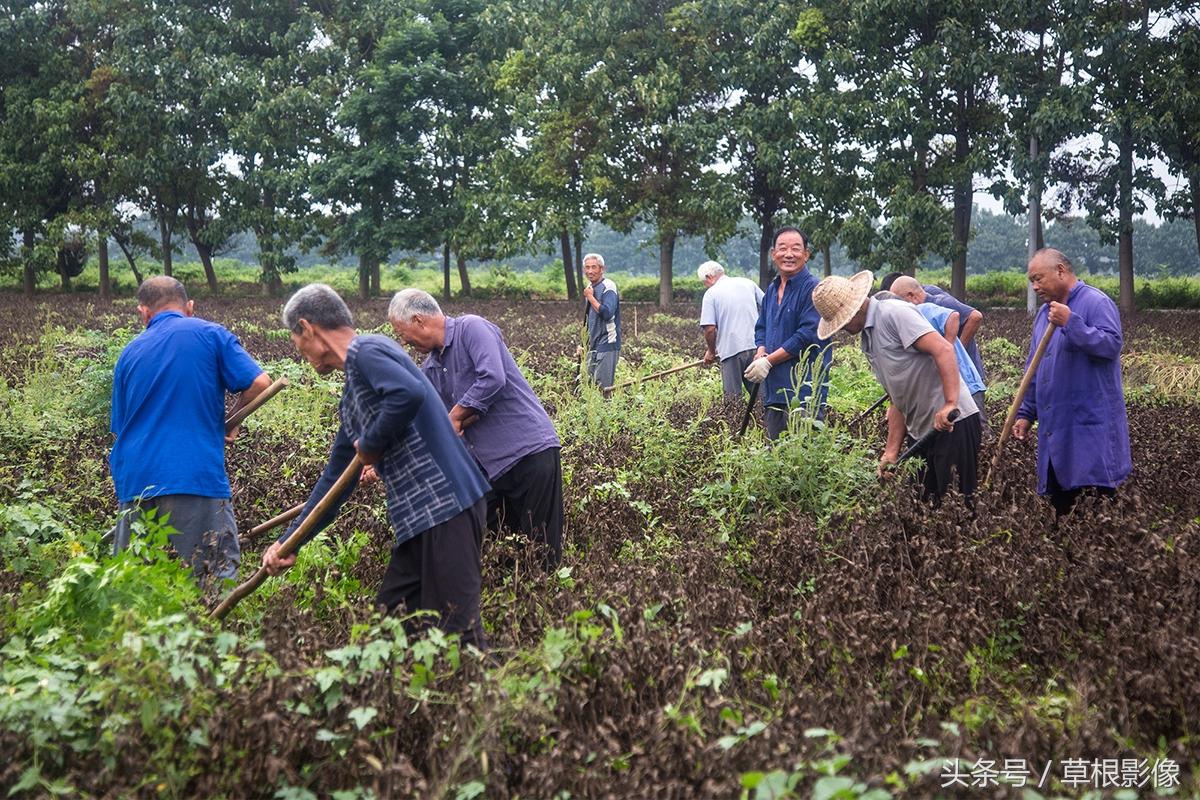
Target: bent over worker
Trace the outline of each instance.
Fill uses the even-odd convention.
[[[397,293],[389,305],[388,317],[399,338],[427,356],[421,367],[448,412],[450,421],[493,485],[488,500],[489,528],[497,531],[507,525],[543,548],[542,565],[548,572],[561,561],[563,519],[563,488],[559,438],[547,413],[526,380],[507,347],[497,326],[477,315],[446,316],[431,294],[411,287]]]
[[[912,304],[898,299],[878,300],[868,296],[872,283],[872,273],[863,270],[849,279],[838,276],[825,277],[813,292],[813,301],[821,316],[818,334],[826,338],[843,329],[849,333],[861,333],[861,347],[877,378],[892,400],[888,410],[888,438],[879,463],[880,475],[897,462],[906,433],[918,441],[933,429],[939,432],[923,455],[927,463],[920,473],[924,496],[936,502],[943,496],[956,472],[960,491],[970,506],[977,483],[977,459],[982,434],[978,412],[965,383],[961,379],[953,348],[921,315]],[[951,412],[958,410],[958,422],[950,421]]]
[[[263,555],[263,565],[274,575],[294,565],[295,555],[279,557],[280,542],[292,533],[330,489],[357,453],[363,462],[374,467],[386,490],[388,519],[396,539],[376,600],[390,612],[404,604],[408,611],[431,610],[438,613],[438,625],[446,631],[461,634],[465,642],[487,647],[480,620],[480,550],[484,526],[486,482],[456,433],[434,389],[398,343],[386,336],[356,333],[349,308],[330,287],[316,283],[297,290],[284,307],[283,321],[298,351],[320,375],[343,370],[345,381],[338,410],[340,423],[327,464],[302,513]],[[314,529],[313,534],[330,524],[357,484],[357,476]]]
[[[270,378],[242,347],[236,336],[219,324],[194,317],[194,304],[182,283],[170,276],[157,276],[142,282],[137,292],[137,310],[145,328],[120,354],[113,375],[110,427],[116,438],[110,454],[110,467],[121,511],[115,531],[114,552],[128,548],[133,514],[151,510],[166,516],[175,532],[168,539],[202,587],[208,588],[215,580],[235,577],[241,557],[225,459],[225,444],[234,440],[238,431],[225,432],[225,393],[240,393],[235,411],[270,386]]]
[[[1049,497],[1058,517],[1069,513],[1082,492],[1111,496],[1132,471],[1127,415],[1123,395],[1120,360],[1123,335],[1118,308],[1106,294],[1078,279],[1066,254],[1048,247],[1035,253],[1026,274],[1043,304],[1035,315],[1030,360],[1049,323],[1057,326],[1025,395],[1013,427],[1013,437],[1023,441],[1036,421],[1038,429],[1038,493]]]
[[[731,400],[741,399],[743,386],[748,390],[751,385],[744,375],[755,354],[755,330],[761,309],[764,293],[754,281],[741,277],[727,276],[722,265],[710,260],[701,264],[696,272],[706,288],[702,301],[700,323],[706,343],[704,365],[711,365],[719,360],[724,398]]]

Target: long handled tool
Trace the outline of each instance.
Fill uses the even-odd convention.
[[[896,462],[897,466],[912,457],[923,453],[941,431],[934,428],[928,431],[900,454]],[[960,413],[958,409],[954,409],[948,415],[948,420],[952,423],[959,417]]]
[[[299,515],[303,510],[305,504],[301,503],[288,510],[283,512],[276,516],[271,518],[250,530],[248,534],[249,538],[254,538],[278,526],[289,522]]]
[[[704,365],[704,360],[702,359],[697,361],[671,368],[663,371],[627,381],[615,385],[604,389],[605,396],[611,394],[614,390],[626,387],[650,380],[654,379],[658,379],[674,373]]]
[[[363,465],[357,453],[333,485],[305,519],[282,544],[278,552],[281,557],[291,555],[352,482],[356,479],[361,472]],[[255,591],[269,575],[265,566],[259,569],[252,577],[238,586],[210,613],[211,617],[219,620],[224,618],[242,599]]]
[[[227,434],[240,425],[247,417],[289,384],[287,377],[280,377],[273,382],[263,391],[231,415],[225,421],[225,430]]]
[[[761,383],[754,383],[751,388],[749,397],[738,435],[739,439],[743,437],[748,427],[752,412],[761,384]]]
[[[869,407],[854,418],[850,424],[851,427],[856,425],[880,407],[885,402],[888,400],[888,394],[885,392],[882,396]]]
[[[998,466],[1005,444],[1015,422],[1016,416],[1047,347],[1058,326],[1048,322],[1047,327],[1032,357],[1012,402],[1009,407],[1004,424],[996,444],[985,487],[990,486],[991,478]]]

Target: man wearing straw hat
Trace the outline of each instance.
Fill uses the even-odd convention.
[[[831,357],[829,345],[817,332],[819,317],[812,303],[812,292],[818,280],[805,268],[809,255],[807,237],[795,227],[785,226],[776,231],[771,254],[778,273],[769,285],[764,297],[755,331],[756,354],[744,373],[746,379],[753,383],[762,383],[766,431],[769,439],[776,439],[786,429],[791,406],[796,402],[814,404],[813,414],[819,418],[823,415],[828,388],[826,378]]]
[[[1081,492],[1111,496],[1132,471],[1127,417],[1123,394],[1120,360],[1123,336],[1119,312],[1109,296],[1078,279],[1066,254],[1048,247],[1035,253],[1026,273],[1042,304],[1032,324],[1034,347],[1051,323],[1057,326],[1026,392],[1013,427],[1013,438],[1025,441],[1034,422],[1038,423],[1038,493],[1049,496],[1058,516],[1069,514]]]
[[[390,612],[404,604],[409,612],[428,609],[439,614],[438,625],[448,632],[461,633],[465,642],[487,647],[480,621],[480,550],[485,520],[487,483],[455,431],[434,388],[395,340],[378,334],[358,335],[348,306],[329,286],[313,283],[297,291],[284,307],[283,320],[297,349],[320,375],[342,370],[346,376],[339,408],[340,423],[326,467],[303,510],[282,537],[263,553],[263,566],[274,575],[294,565],[295,555],[279,556],[280,543],[294,531],[327,493],[357,453],[366,465],[373,466],[386,489],[388,519],[397,539],[376,600]],[[357,477],[314,529],[313,534],[331,523],[357,483]]]
[[[906,433],[918,440],[931,431],[939,431],[923,454],[926,462],[920,473],[924,496],[937,502],[946,491],[956,471],[959,489],[969,505],[977,484],[977,459],[981,438],[979,413],[959,372],[954,349],[910,303],[898,299],[878,300],[869,296],[873,278],[869,271],[862,271],[850,278],[831,276],[823,279],[813,292],[813,302],[821,316],[817,334],[825,339],[840,330],[861,334],[861,348],[891,400],[888,412],[888,437],[878,468],[882,477],[890,465],[897,462]],[[955,423],[949,416],[956,410],[959,415]]]

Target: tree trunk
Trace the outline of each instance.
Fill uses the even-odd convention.
[[[371,295],[377,297],[381,295],[381,259],[371,258],[370,283]]]
[[[364,254],[359,254],[358,279],[358,291],[360,299],[365,300],[369,298],[370,294],[370,258]]]
[[[173,276],[172,239],[172,226],[169,220],[167,220],[165,213],[160,213],[159,226],[163,263],[163,274],[167,276]]]
[[[218,290],[218,285],[212,260],[213,247],[193,240],[193,244],[202,263],[205,274],[206,282],[210,293],[216,294]]]
[[[569,233],[565,227],[560,232],[560,246],[563,264],[567,296],[568,300],[576,300],[578,296],[578,290],[575,278],[575,271],[572,261],[571,238]]]
[[[573,239],[575,259],[576,282],[579,292],[583,291],[585,277],[583,271],[583,238],[582,231],[576,231],[573,235]]]
[[[67,261],[63,256],[60,250],[58,261],[58,265],[62,291],[67,292],[71,292],[71,278],[68,271]]]
[[[677,232],[670,230],[660,233],[660,278],[659,305],[664,308],[670,303],[673,297],[672,275],[673,271],[673,254]]]
[[[772,278],[772,269],[770,255],[774,234],[773,215],[759,221],[762,225],[762,232],[760,237],[759,258],[759,286],[765,291]]]
[[[1189,177],[1189,181],[1191,194],[1193,219],[1196,233],[1198,252],[1200,252],[1200,169],[1195,169]]]
[[[471,296],[471,289],[466,260],[461,252],[456,253],[457,268],[462,290],[462,296],[467,297]]]
[[[109,268],[108,242],[107,237],[104,233],[98,233],[98,246],[99,292],[101,300],[106,301],[111,300],[111,286]]]
[[[33,297],[36,287],[36,276],[34,260],[34,253],[35,237],[32,229],[26,229],[23,233],[22,259],[23,263],[23,292],[28,297]]]
[[[124,254],[137,283],[138,287],[143,281],[143,277],[136,265],[136,261],[130,249],[125,244],[119,236],[116,241],[123,254]]]
[[[443,299],[448,301],[451,297],[450,278],[450,243],[446,241],[443,247]]]
[[[1030,163],[1029,207],[1028,214],[1028,258],[1031,262],[1035,253],[1042,248],[1040,217],[1040,199],[1041,193],[1039,163],[1039,140],[1036,134],[1031,134],[1029,147]],[[1026,310],[1029,315],[1033,315],[1038,307],[1036,295],[1031,282],[1027,282],[1026,289]]]
[[[1118,202],[1119,208],[1118,259],[1119,283],[1119,308],[1123,314],[1132,315],[1135,310],[1134,298],[1133,231],[1133,159],[1134,139],[1131,124],[1127,119],[1122,125],[1119,149]]]
[[[832,275],[831,248],[831,243],[827,242],[823,247],[822,250],[824,258],[824,276],[828,277]]]
[[[973,173],[968,164],[971,151],[969,111],[972,104],[971,99],[972,89],[960,89],[957,109],[958,119],[955,140],[955,164],[959,171],[953,187],[953,235],[955,246],[951,272],[951,294],[961,301],[966,295],[967,258],[972,210],[972,185]]]

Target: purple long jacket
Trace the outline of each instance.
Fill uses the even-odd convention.
[[[1066,490],[1087,486],[1116,487],[1130,475],[1132,468],[1126,410],[1123,395],[1120,362],[1123,337],[1119,313],[1112,300],[1101,291],[1079,280],[1069,293],[1066,304],[1072,310],[1067,325],[1053,335],[1017,415],[1038,423],[1038,493],[1047,494],[1047,473],[1052,462],[1057,482]],[[1035,316],[1028,364],[1048,325],[1048,304],[1043,304]]]

